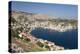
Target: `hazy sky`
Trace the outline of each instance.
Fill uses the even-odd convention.
[[[21,2],[15,1],[13,2],[12,3],[12,10],[24,11],[24,12],[37,13],[46,14],[52,16],[54,16],[62,18],[67,18],[68,16],[69,19],[74,18],[72,19],[77,19],[75,18],[79,16],[77,16],[78,14],[78,6],[76,5],[71,5],[57,4],[51,4],[43,3],[39,3],[25,2]]]

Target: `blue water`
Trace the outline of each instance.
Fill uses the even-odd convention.
[[[78,30],[76,29],[71,30],[64,32],[60,32],[52,30],[40,28],[37,28],[31,32],[31,34],[38,38],[43,38],[41,39],[47,40],[53,42],[57,45],[62,46],[66,49],[77,49],[78,47]]]

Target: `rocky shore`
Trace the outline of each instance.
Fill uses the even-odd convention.
[[[18,52],[27,52],[27,51],[31,51],[32,49],[35,49],[35,50],[33,50],[34,51],[36,50],[36,51],[40,51],[38,49],[35,49],[36,47],[35,45],[37,45],[37,48],[41,48],[42,51],[57,51],[57,50],[64,50],[64,47],[61,47],[61,46],[55,45],[55,43],[54,42],[51,42],[47,40],[44,40],[39,38],[37,38],[33,36],[32,35],[24,32],[19,33],[18,36],[19,38],[14,38],[14,40],[12,41],[12,47],[11,47],[11,50],[14,54],[16,52],[18,53]],[[29,45],[30,42],[32,45]],[[29,47],[27,47],[28,45]],[[25,42],[24,42],[25,41]],[[34,46],[33,45],[34,45]],[[31,49],[31,50],[30,49]]]

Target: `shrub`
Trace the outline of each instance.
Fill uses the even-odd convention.
[[[40,45],[38,46],[43,47],[45,45],[39,41],[38,40],[37,45]]]

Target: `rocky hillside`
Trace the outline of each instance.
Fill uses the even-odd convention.
[[[41,27],[45,29],[52,29],[60,32],[64,32],[71,29],[77,29],[77,20],[68,20],[68,19],[54,19],[55,18],[44,14],[33,14],[33,13],[27,13],[27,12],[18,12],[18,11],[12,11],[12,16],[11,16],[12,18],[11,19],[12,19],[11,24],[12,25],[12,28],[15,28],[16,29],[16,28],[19,28],[22,27],[23,28],[23,30],[26,30],[27,31],[27,30],[30,31],[36,28]],[[13,19],[15,22],[13,23]],[[29,28],[27,29],[27,28]],[[28,29],[29,29],[29,30]]]

